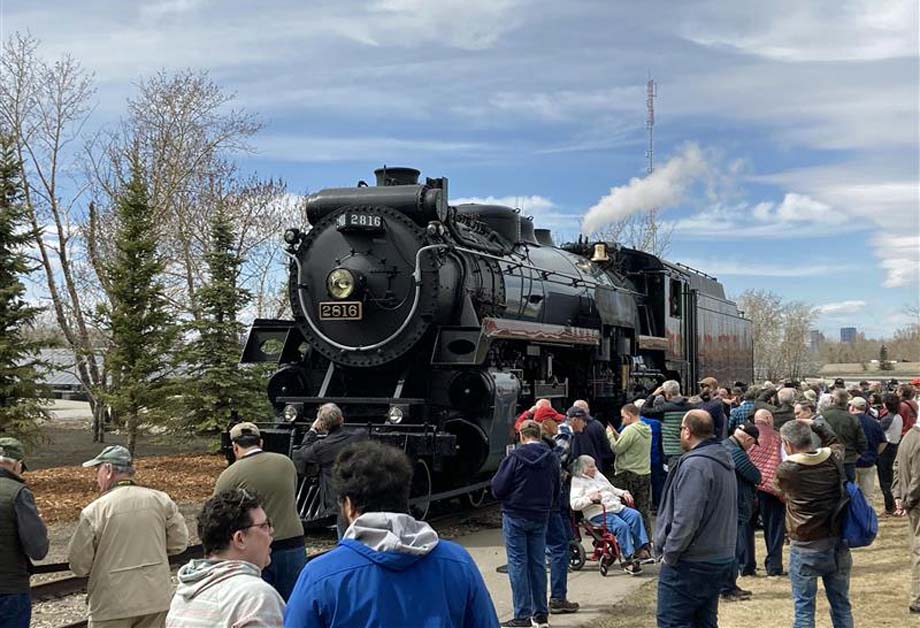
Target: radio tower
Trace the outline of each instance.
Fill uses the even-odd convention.
[[[657,95],[657,84],[649,75],[647,86],[647,116],[646,125],[648,138],[647,153],[647,175],[651,175],[654,171],[654,100]],[[646,218],[646,223],[643,236],[643,249],[656,255],[659,254],[657,232],[658,228],[657,217],[658,208],[650,208]]]

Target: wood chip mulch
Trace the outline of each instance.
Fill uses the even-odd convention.
[[[226,466],[226,459],[220,455],[175,455],[171,456],[156,456],[136,459],[136,480],[138,484],[166,492],[176,503],[202,502],[211,495],[217,477]],[[99,495],[95,480],[96,470],[77,466],[67,466],[39,470],[24,474],[27,484],[34,494],[39,511],[46,523],[73,521],[79,518],[80,511]]]

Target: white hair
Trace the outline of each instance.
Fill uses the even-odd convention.
[[[794,402],[796,395],[796,391],[792,388],[782,388],[777,392],[777,397],[780,404],[790,404]]]
[[[584,470],[590,466],[596,466],[596,463],[593,457],[589,455],[581,455],[573,462],[572,471],[574,475],[584,475]]]
[[[817,412],[820,416],[823,412],[825,410],[833,404],[831,393],[822,393],[817,403]]]
[[[680,394],[680,384],[675,380],[666,380],[661,386],[663,392],[667,396],[674,396]]]

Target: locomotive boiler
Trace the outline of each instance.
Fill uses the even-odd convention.
[[[289,260],[289,295],[293,320],[255,320],[249,334],[241,362],[278,362],[279,368],[268,381],[268,395],[277,415],[264,421],[265,448],[291,454],[322,403],[337,402],[346,416],[346,429],[366,431],[369,436],[403,448],[416,463],[414,501],[424,511],[431,499],[467,494],[478,500],[510,444],[514,417],[538,398],[549,398],[559,410],[579,398],[588,399],[596,416],[613,419],[626,399],[668,377],[692,384],[705,374],[727,381],[752,379],[752,343],[750,327],[715,279],[690,268],[608,242],[578,241],[556,247],[548,230],[535,229],[533,221],[515,209],[499,205],[449,203],[447,178],[419,179],[420,171],[410,168],[382,168],[376,171],[376,185],[324,189],[306,198],[308,224],[284,232],[285,252]],[[303,482],[297,498],[302,517],[307,523],[324,517],[311,482]]]

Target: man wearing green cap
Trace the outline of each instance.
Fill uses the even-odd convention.
[[[45,557],[49,548],[47,530],[37,510],[32,493],[26,486],[21,474],[26,469],[22,444],[14,438],[2,437],[0,441],[0,617],[5,628],[28,628],[31,616],[30,582],[31,560],[39,560]]]
[[[176,505],[166,493],[134,484],[133,458],[125,447],[113,444],[82,466],[96,468],[96,481],[102,495],[84,508],[68,549],[70,567],[76,575],[89,577],[87,592],[90,628],[162,628],[170,605],[171,589],[168,556],[180,553],[187,548],[188,533],[184,519]]]

